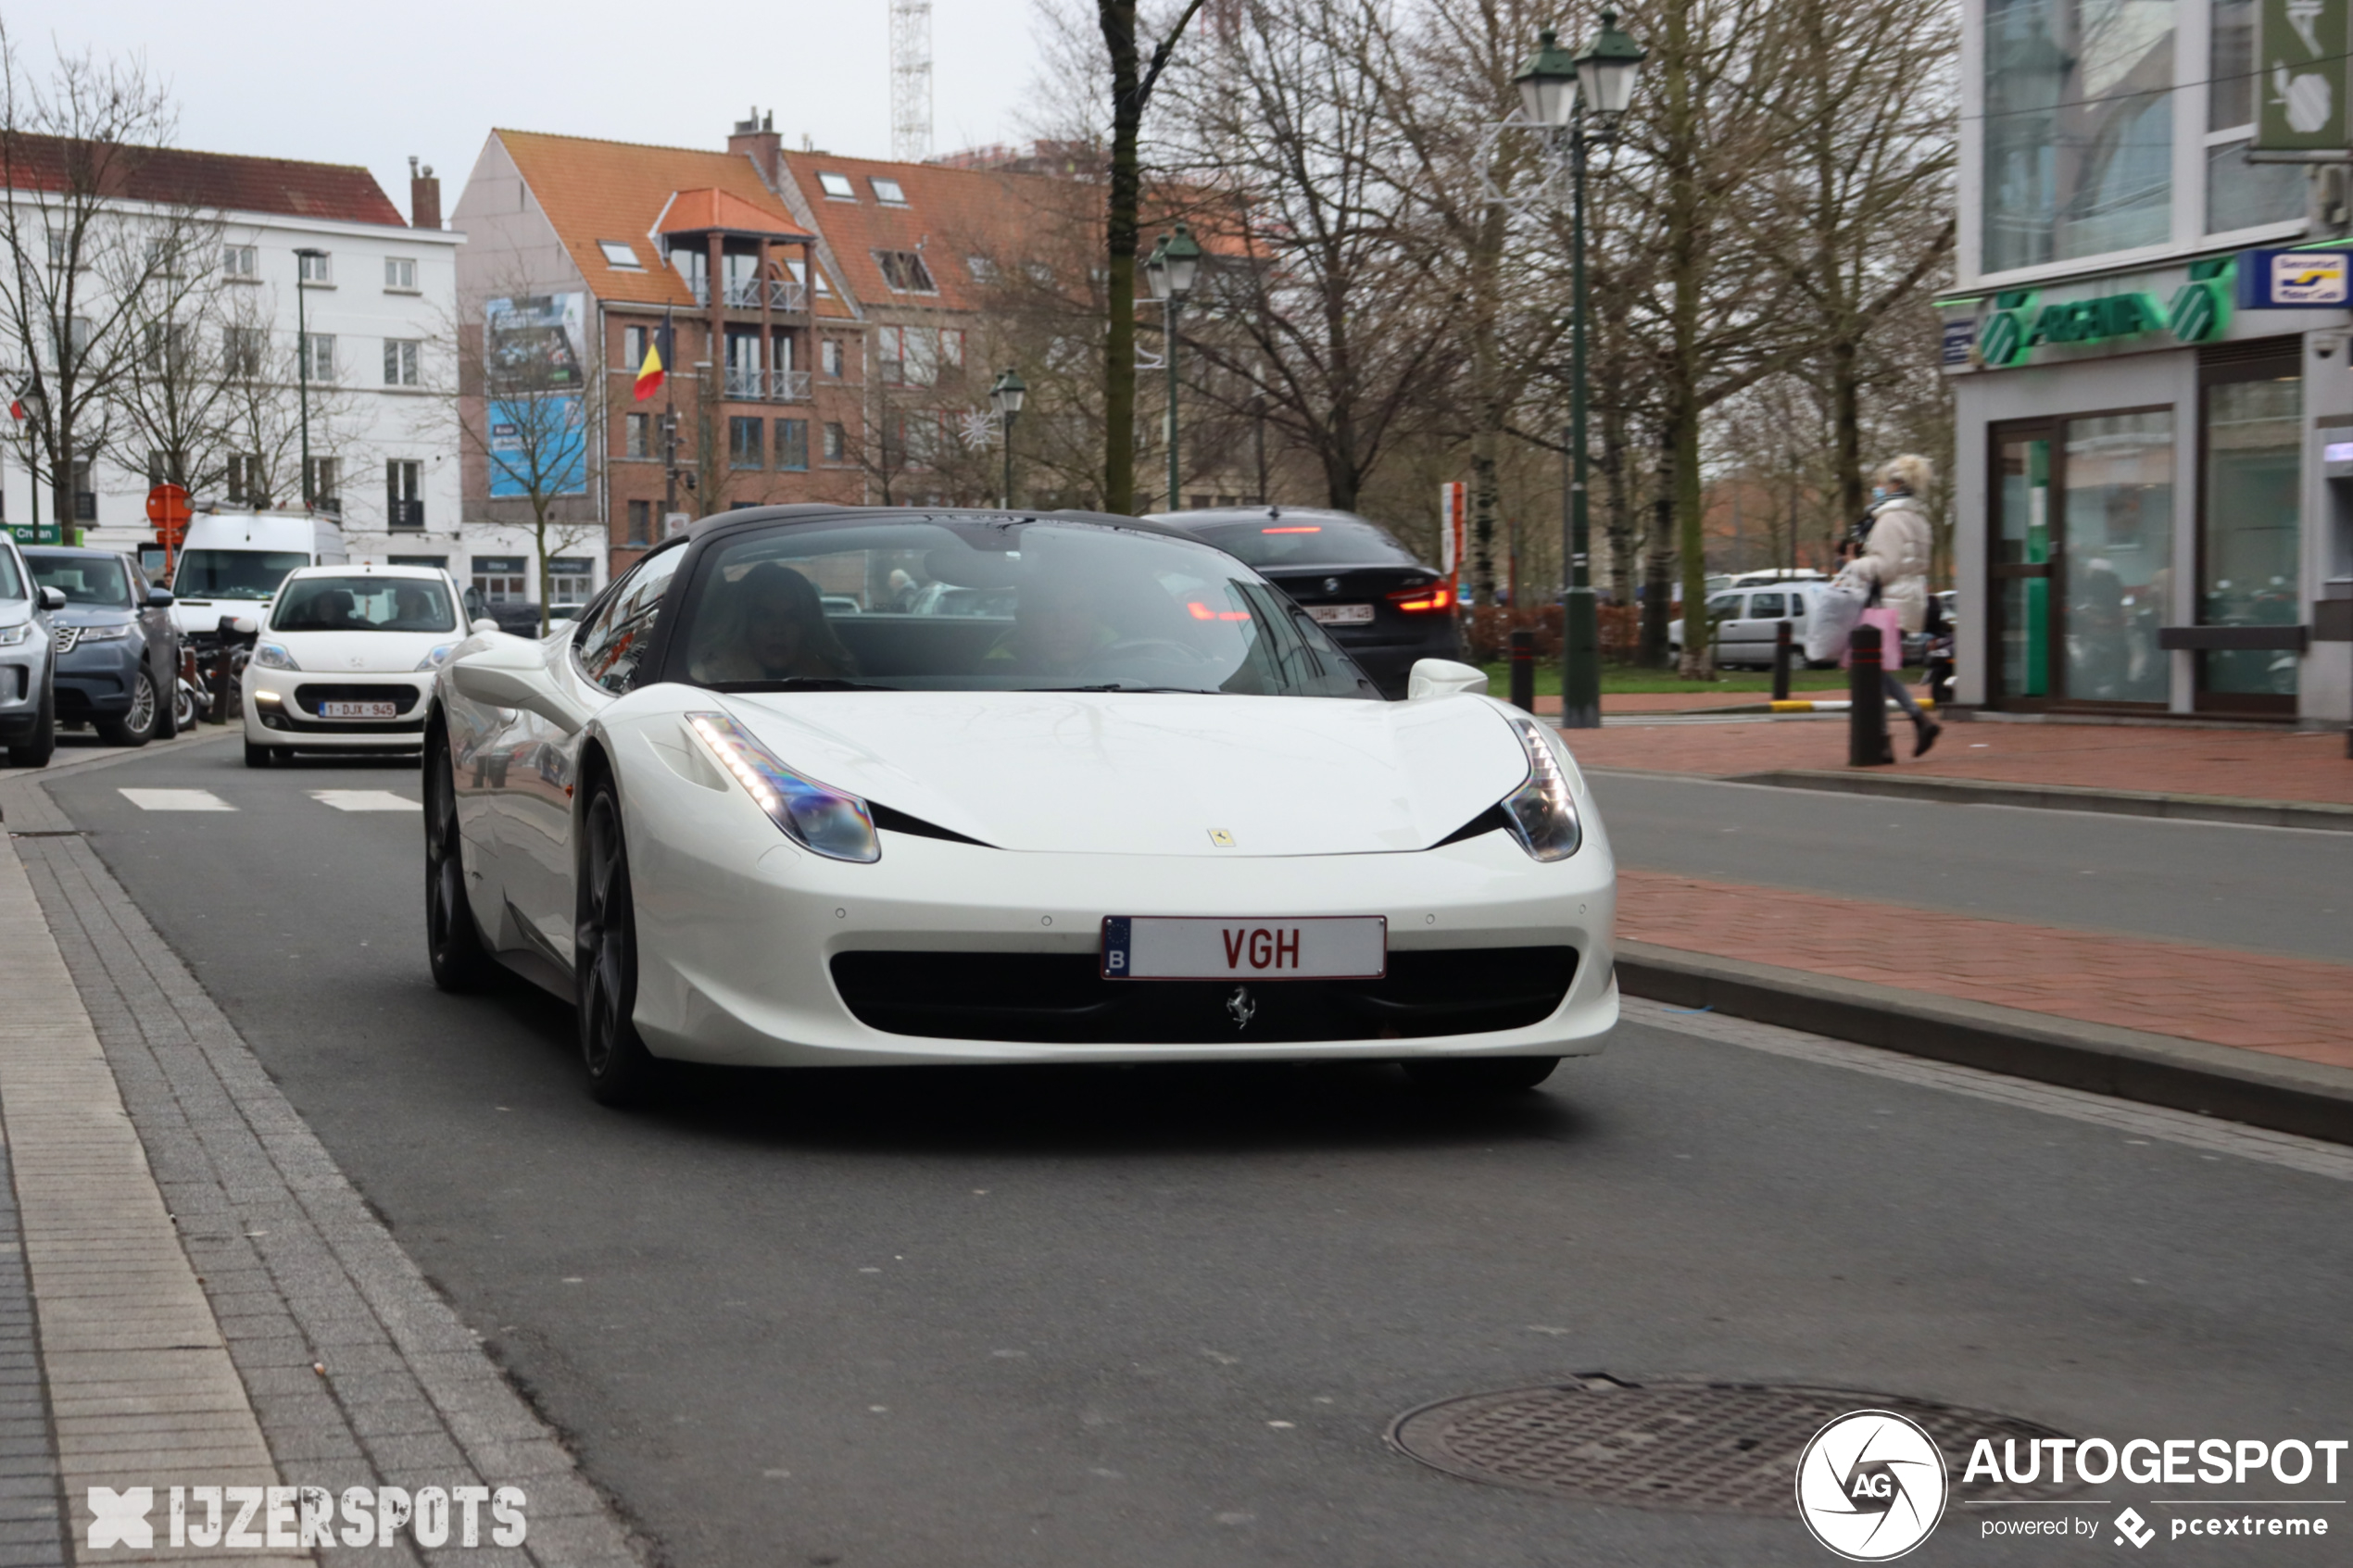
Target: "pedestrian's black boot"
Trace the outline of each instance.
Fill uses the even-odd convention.
[[[1923,715],[1914,719],[1915,732],[1915,743],[1913,754],[1915,758],[1924,756],[1933,746],[1942,730],[1942,725]]]

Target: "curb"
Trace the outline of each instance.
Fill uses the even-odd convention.
[[[1632,996],[1768,1022],[1856,1043],[2342,1144],[2353,1144],[2353,1071],[2253,1051],[1910,991],[1623,939],[1617,947],[1617,974],[1622,990]]]
[[[1825,770],[1780,770],[1723,777],[1721,782],[1846,794],[1893,797],[1965,805],[1993,805],[2353,833],[2353,805],[2096,788],[2053,784],[2024,784],[1913,774],[1901,776]]]

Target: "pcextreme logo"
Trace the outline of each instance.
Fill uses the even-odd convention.
[[[1878,1562],[1903,1557],[1929,1537],[1944,1512],[1948,1482],[1942,1454],[1924,1428],[1902,1415],[1869,1409],[1850,1413],[1827,1424],[1807,1444],[1797,1465],[1796,1492],[1801,1516],[1817,1540],[1836,1555],[1853,1562]]]

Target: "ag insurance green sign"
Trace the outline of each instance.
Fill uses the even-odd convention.
[[[2256,59],[2258,119],[2253,145],[2258,151],[2309,154],[2346,150],[2353,142],[2348,133],[2348,16],[2353,14],[2353,0],[2259,0]]]

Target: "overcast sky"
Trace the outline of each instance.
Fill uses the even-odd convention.
[[[258,0],[207,5],[170,0],[6,0],[5,19],[26,68],[44,75],[57,47],[145,56],[151,70],[168,82],[180,107],[179,145],[194,149],[368,165],[403,213],[408,209],[407,157],[416,154],[443,176],[445,210],[452,207],[489,130],[496,126],[686,146],[723,148],[730,126],[756,103],[787,141],[852,156],[889,156],[887,0],[753,0],[717,4],[616,5],[608,0],[409,0],[391,6]],[[1032,78],[1031,13],[1026,0],[934,0],[934,149],[1017,138],[1019,100]]]

